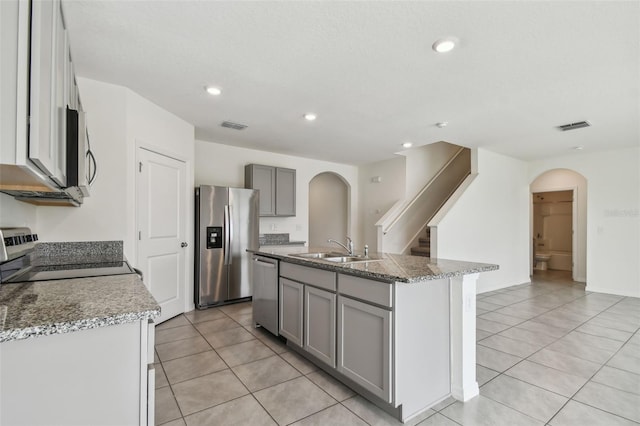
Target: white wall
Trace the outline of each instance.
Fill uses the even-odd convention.
[[[363,243],[368,244],[371,252],[377,252],[377,230],[375,226],[376,222],[398,201],[405,198],[405,184],[406,156],[400,156],[392,159],[368,164],[359,167],[360,196],[361,226],[361,233],[363,237]],[[376,177],[380,177],[380,182],[371,181]]]
[[[341,176],[350,185],[349,201],[350,217],[348,230],[359,249],[361,238],[357,225],[359,220],[358,203],[358,169],[354,166],[273,153],[264,151],[242,148],[210,142],[195,140],[195,185],[215,185],[237,187],[244,187],[244,165],[254,163],[296,169],[296,216],[283,218],[260,218],[260,233],[290,233],[290,240],[308,241],[309,195],[309,184],[312,178],[322,172],[332,172]]]
[[[30,227],[33,232],[38,233],[37,218],[36,212],[37,208],[36,206],[15,200],[12,196],[0,193],[0,227]]]
[[[529,183],[527,176],[527,164],[519,160],[478,148],[476,157],[478,175],[437,226],[437,250],[439,258],[497,264],[501,269],[480,274],[477,291],[480,293],[530,281],[529,276]]]
[[[126,119],[126,89],[122,87],[78,78],[79,89],[84,107],[87,113],[87,124],[91,147],[97,161],[97,173],[96,180],[90,190],[91,195],[85,199],[81,207],[38,207],[37,213],[40,241],[82,241],[105,240],[131,240],[127,233],[127,188],[130,183],[127,178]],[[126,252],[129,259],[133,259],[133,254],[128,244]]]
[[[37,207],[37,221],[42,241],[68,241],[123,240],[125,257],[135,266],[137,262],[136,193],[136,151],[140,146],[185,161],[187,165],[187,177],[185,186],[189,199],[186,211],[185,231],[188,244],[186,259],[186,310],[193,307],[193,269],[187,265],[193,265],[193,179],[194,129],[192,125],[123,87],[93,80],[80,78],[78,82],[84,108],[87,112],[87,121],[92,149],[95,153],[98,165],[97,179],[91,189],[91,196],[86,198],[81,208]]]
[[[573,255],[574,267],[573,276],[576,281],[586,282],[587,225],[587,197],[588,191],[587,182],[583,176],[570,170],[562,169],[557,169],[548,171],[539,176],[531,183],[530,188],[531,193],[540,192],[556,191],[575,188],[574,195],[574,201],[576,204],[576,217],[574,220],[576,223],[576,247]]]
[[[80,208],[38,207],[38,224],[44,232],[42,241],[123,240],[127,257],[134,262],[136,255],[135,194],[136,146],[145,146],[159,152],[193,163],[193,126],[155,105],[124,87],[88,79],[80,78],[78,82],[83,104],[86,111],[91,147],[95,154],[98,165],[97,179],[91,189],[91,193]],[[188,171],[189,194],[193,192],[193,173]],[[188,217],[193,216],[191,202]]]
[[[562,168],[573,170],[585,177],[587,184],[586,274],[587,290],[590,291],[640,297],[640,218],[640,148],[625,149],[588,153],[577,153],[573,155],[529,162],[528,173],[530,183],[545,171]]]
[[[136,236],[138,231],[135,219],[136,209],[136,182],[137,164],[136,155],[138,149],[143,148],[183,161],[186,165],[186,180],[184,189],[187,194],[186,224],[187,248],[187,262],[188,268],[193,264],[194,194],[194,126],[181,119],[143,98],[134,92],[127,90],[126,142],[127,160],[126,172],[128,184],[126,188],[127,200],[127,235],[131,237],[131,247],[135,250]],[[188,289],[192,290],[194,285],[189,285]],[[192,296],[187,300],[193,300]]]
[[[407,199],[411,199],[415,197],[435,174],[447,163],[460,148],[459,146],[444,142],[435,143],[400,152],[399,154],[406,157],[406,175],[405,179],[406,183],[406,195]]]
[[[327,246],[327,238],[332,238],[345,243],[345,238],[348,234],[347,228],[348,214],[348,189],[345,183],[336,175],[332,173],[321,173],[313,178],[309,184],[309,247]]]

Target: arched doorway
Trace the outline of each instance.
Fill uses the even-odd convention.
[[[315,176],[309,183],[309,247],[326,246],[328,237],[341,241],[345,241],[345,236],[349,235],[349,186],[341,176],[331,172],[324,172]]]
[[[536,270],[536,254],[541,252],[549,256],[548,268],[552,270],[571,270],[571,276],[574,281],[586,282],[587,184],[587,180],[580,174],[570,169],[555,169],[544,172],[530,183],[531,215],[530,226],[531,256],[531,270],[533,274]]]

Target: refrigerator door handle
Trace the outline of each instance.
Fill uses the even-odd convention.
[[[225,205],[224,210],[224,248],[223,246],[224,254],[224,264],[226,265],[230,264],[229,258],[230,256],[230,230],[229,205]]]
[[[232,253],[232,249],[231,245],[233,241],[234,236],[233,215],[233,205],[228,205],[228,216],[227,214],[228,220],[228,249],[227,251],[228,255],[228,265],[232,264],[233,258]]]

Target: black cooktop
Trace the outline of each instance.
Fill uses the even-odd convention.
[[[29,262],[15,262],[11,271],[5,270],[3,273],[2,283],[15,283],[80,278],[84,278],[100,276],[130,274],[135,273],[126,260],[120,261],[99,262],[91,263],[75,263],[38,265],[34,266],[29,264]]]

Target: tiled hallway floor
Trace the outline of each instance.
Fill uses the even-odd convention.
[[[585,292],[584,285],[570,280],[566,274],[550,272],[534,276],[533,283],[477,295],[477,377],[481,395],[465,403],[448,399],[409,424],[432,425],[578,425],[640,425],[640,299]],[[252,327],[251,303],[244,303],[183,314],[156,327],[156,424],[177,425],[376,425],[401,424],[294,353],[267,332]]]

